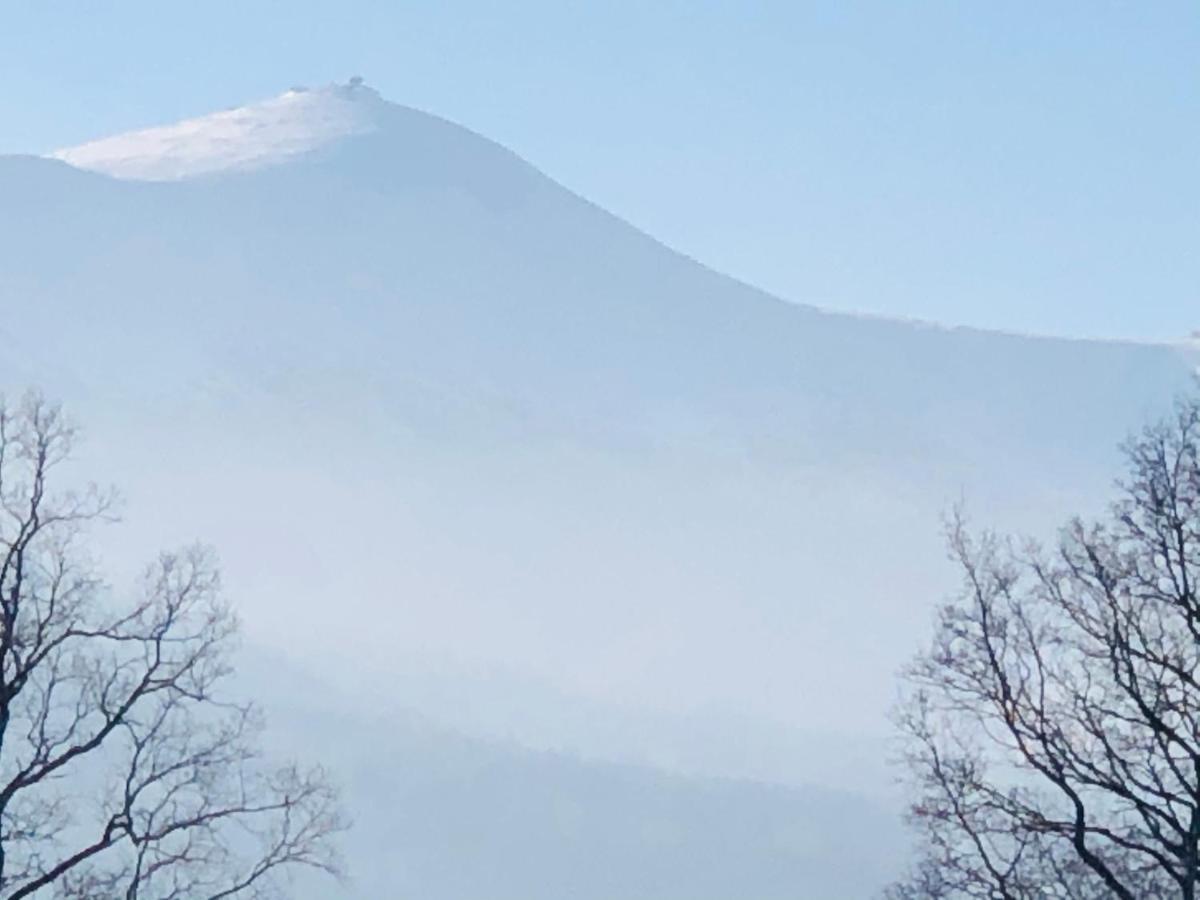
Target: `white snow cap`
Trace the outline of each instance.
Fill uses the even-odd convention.
[[[345,84],[312,89],[294,88],[270,100],[167,125],[118,135],[55,151],[51,156],[76,167],[128,180],[169,181],[225,172],[241,171],[278,164],[348,137],[376,132],[384,101],[358,77]]]

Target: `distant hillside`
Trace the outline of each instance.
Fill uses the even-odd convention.
[[[753,782],[671,776],[650,768],[581,762],[571,756],[526,752],[515,746],[471,740],[437,728],[417,717],[384,715],[302,681],[283,688],[277,673],[268,683],[291,694],[303,687],[306,701],[275,697],[272,742],[285,751],[301,746],[329,761],[340,772],[357,820],[345,848],[352,879],[337,895],[349,898],[421,898],[425,900],[616,900],[688,900],[869,898],[895,874],[907,844],[898,820],[886,807],[845,792],[815,788],[794,789]],[[297,884],[296,900],[329,898],[329,884],[304,878]],[[319,714],[322,728],[311,728],[313,713]]]
[[[118,580],[162,545],[201,537],[217,546],[252,642],[284,652],[323,677],[393,684],[395,703],[474,736],[505,734],[528,749],[595,748],[598,756],[713,777],[770,774],[792,788],[744,788],[516,753],[464,763],[442,782],[426,777],[438,746],[403,744],[391,721],[346,725],[373,751],[351,770],[370,885],[400,874],[384,860],[388,833],[419,853],[421,897],[530,897],[498,862],[505,848],[523,859],[545,847],[542,885],[593,884],[559,896],[636,898],[641,886],[691,878],[673,897],[784,896],[805,878],[871,877],[888,862],[874,842],[851,847],[859,814],[835,816],[833,799],[791,789],[807,782],[862,789],[841,760],[878,748],[896,669],[926,635],[930,608],[954,585],[940,545],[941,513],[960,498],[984,521],[1046,533],[1059,519],[1104,502],[1121,436],[1191,382],[1185,347],[1051,340],[837,315],[782,301],[685,258],[558,185],[502,147],[443,119],[391,104],[363,86],[322,89],[64,151],[59,159],[0,157],[0,386],[38,385],[67,401],[90,435],[81,471],[127,489],[126,524],[102,539]],[[435,687],[444,673],[511,672],[508,704],[463,704]],[[632,722],[674,722],[648,740]],[[779,760],[778,734],[797,748],[794,764]],[[753,891],[733,891],[727,878],[755,879]]]

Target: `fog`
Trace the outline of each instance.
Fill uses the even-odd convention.
[[[0,157],[1,383],[11,395],[31,385],[64,402],[87,436],[72,471],[123,489],[122,521],[95,534],[113,584],[125,584],[159,549],[201,539],[220,553],[226,593],[245,625],[240,683],[265,702],[275,746],[324,759],[344,784],[356,827],[345,839],[354,876],[345,896],[647,898],[868,896],[905,862],[897,799],[886,764],[894,674],[926,637],[933,607],[956,585],[941,538],[943,516],[958,503],[996,525],[1047,536],[1072,513],[1096,510],[1117,470],[1117,443],[1129,429],[1166,409],[1197,363],[1186,346],[1053,340],[831,314],[779,300],[702,267],[557,185],[500,146],[440,119],[386,103],[367,88],[332,88],[313,102],[352,105],[355,128],[278,159],[139,178],[137,139],[118,146],[121,180],[49,159]],[[65,159],[104,168],[82,152]]]

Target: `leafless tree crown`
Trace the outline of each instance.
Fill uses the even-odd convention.
[[[236,622],[220,598],[214,560],[203,548],[163,555],[147,570],[140,593],[132,603],[115,604],[83,547],[88,525],[109,515],[111,496],[98,490],[60,491],[50,482],[73,448],[74,432],[57,408],[32,395],[14,408],[0,403],[0,898],[49,897],[195,900],[278,896],[283,872],[298,866],[337,871],[332,837],[343,827],[335,793],[320,769],[268,768],[255,750],[259,718],[255,707],[226,700],[223,694]]]
[[[1143,431],[1125,446],[1129,469],[1111,513],[1101,522],[1072,521],[1052,549],[970,534],[959,516],[950,525],[950,548],[964,578],[962,595],[940,610],[933,644],[906,672],[906,697],[899,714],[915,798],[909,814],[925,852],[911,879],[890,889],[892,898],[1195,898],[1200,876],[1200,604],[1200,400],[1182,403],[1173,419]]]

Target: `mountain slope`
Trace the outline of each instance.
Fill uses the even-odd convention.
[[[329,480],[338,453],[394,511],[369,527],[409,531],[426,546],[409,591],[444,593],[466,615],[488,619],[496,595],[512,590],[513,615],[539,615],[545,632],[512,634],[515,647],[488,648],[485,656],[557,677],[573,664],[558,647],[579,645],[589,663],[568,680],[590,691],[630,665],[626,645],[641,641],[659,609],[658,629],[681,629],[680,668],[663,702],[704,703],[708,690],[684,690],[688,677],[707,678],[712,654],[726,654],[726,615],[761,621],[731,651],[730,677],[748,679],[730,698],[778,696],[784,684],[846,668],[864,615],[897,644],[866,677],[863,720],[876,720],[890,670],[923,627],[923,605],[935,598],[938,515],[962,494],[1019,523],[1042,527],[1110,478],[1120,435],[1186,384],[1188,366],[1175,348],[1033,339],[832,315],[785,303],[696,265],[564,190],[501,147],[432,116],[384,103],[361,87],[326,89],[331,104],[367,105],[352,129],[299,152],[289,143],[265,165],[164,182],[119,181],[38,159],[0,160],[0,288],[16,381],[34,380],[74,400],[97,429],[114,417],[150,428],[153,460],[111,443],[137,486],[157,476],[181,485],[225,478],[196,448],[219,434],[230,471],[260,456]],[[810,662],[754,652],[760,639],[805,641],[806,626],[844,648]],[[234,485],[209,486],[188,516],[220,545],[250,543],[213,509],[210,533],[202,510]],[[541,547],[555,547],[579,568],[548,583],[525,583]],[[329,551],[356,561],[364,616],[381,590],[359,548]],[[456,552],[476,554],[481,577],[449,588],[443,567]],[[154,142],[117,138],[121,146],[152,176]],[[358,501],[342,471],[327,489],[350,517]],[[851,546],[872,562],[861,583],[843,578]],[[613,646],[598,654],[581,623],[614,629]],[[455,654],[464,642],[448,621],[432,647]],[[600,590],[632,593],[620,625]],[[566,611],[528,600],[548,590],[568,604]],[[206,126],[175,128],[170,151]],[[558,546],[571,530],[593,553]],[[491,515],[497,532],[476,535],[478,518]],[[771,712],[794,721],[799,711],[788,701]],[[305,540],[328,547],[317,522]],[[655,680],[634,663],[627,681]],[[658,542],[664,558],[647,558],[641,548]],[[104,144],[62,154],[77,161]]]
[[[233,171],[243,171],[278,164],[354,135],[367,134],[375,130],[375,111],[382,102],[375,92],[358,83],[312,92],[296,88],[267,101],[169,125],[111,137],[51,154],[77,168],[99,172],[119,178],[150,181],[181,179]]]
[[[784,788],[764,783],[673,775],[645,767],[588,762],[566,753],[532,753],[510,743],[469,739],[370,699],[338,694],[276,658],[251,667],[272,711],[270,743],[283,753],[300,744],[335,767],[357,815],[346,853],[351,879],[337,894],[347,898],[411,897],[427,900],[556,900],[566,897],[588,900],[683,898],[693,899],[870,897],[891,877],[905,847],[899,822],[884,805],[847,792],[818,788]],[[305,877],[288,896],[317,899],[331,896],[327,882]],[[314,714],[325,726],[312,729]]]
[[[875,752],[896,669],[926,634],[929,608],[954,585],[940,546],[940,516],[963,497],[983,520],[1045,533],[1058,519],[1103,503],[1121,435],[1188,385],[1192,363],[1178,347],[1039,339],[834,315],[774,298],[679,255],[552,181],[504,148],[442,119],[384,102],[362,85],[293,93],[255,107],[63,151],[60,159],[0,158],[0,384],[37,384],[68,401],[88,429],[87,473],[127,488],[127,526],[102,538],[118,580],[161,545],[203,536],[222,551],[229,588],[253,638],[354,691],[388,683],[394,702],[469,733],[671,767],[690,773],[867,786],[827,749],[849,734]],[[461,695],[429,685],[482,683],[481,673],[504,672],[509,713],[462,709]],[[654,735],[652,759],[636,721],[760,723],[717,727]],[[768,745],[780,734],[796,735],[797,760],[779,763]]]

